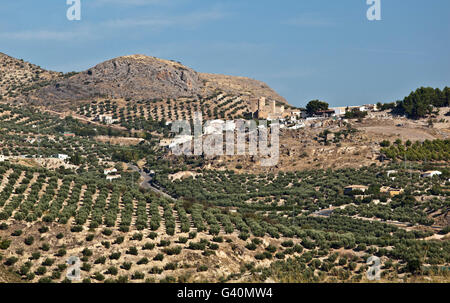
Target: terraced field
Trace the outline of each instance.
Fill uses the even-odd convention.
[[[32,109],[24,109],[9,105],[0,105],[0,243],[1,273],[24,282],[200,282],[241,281],[318,282],[367,281],[371,266],[366,261],[372,256],[379,257],[382,265],[380,269],[382,281],[448,281],[450,249],[448,238],[449,188],[449,164],[438,160],[431,163],[392,163],[358,169],[312,170],[251,174],[240,174],[230,170],[208,170],[202,159],[169,156],[158,142],[168,129],[162,123],[147,119],[148,127],[139,129],[145,134],[134,145],[120,144],[122,138],[133,136],[131,130],[117,130],[104,125],[84,123],[70,117],[62,118]],[[150,175],[150,183],[175,199],[168,199],[139,185],[141,176],[129,167],[136,167]],[[429,169],[441,170],[442,174],[433,178],[420,178],[421,173]],[[120,178],[108,181],[103,170],[115,168]],[[346,191],[345,187],[357,184],[368,187],[366,192]],[[68,159],[57,159],[54,154],[66,154]],[[393,196],[386,188],[400,190]],[[100,135],[112,140],[97,140]],[[98,111],[90,115],[102,114]]]
[[[160,121],[193,120],[195,112],[201,112],[204,119],[233,119],[240,118],[251,112],[248,102],[241,97],[234,97],[221,94],[204,99],[184,99],[150,100],[133,103],[110,101],[110,100],[87,103],[77,108],[76,113],[93,121],[99,118],[99,116],[110,116],[114,121],[114,123],[125,127],[129,129],[133,128],[138,129],[145,129],[145,125],[150,121]]]

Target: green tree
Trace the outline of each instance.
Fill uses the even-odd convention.
[[[316,113],[319,111],[324,110],[328,110],[329,106],[329,104],[325,102],[318,100],[313,100],[309,102],[306,107],[307,113],[311,115]]]

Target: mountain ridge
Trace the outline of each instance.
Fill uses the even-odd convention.
[[[64,107],[68,104],[97,99],[123,99],[129,101],[138,101],[152,99],[205,98],[218,93],[223,93],[236,96],[244,96],[253,108],[258,99],[263,97],[283,103],[288,104],[286,100],[265,83],[261,81],[252,79],[247,77],[205,73],[198,72],[178,62],[140,54],[122,56],[107,60],[81,72],[64,74],[43,69],[39,67],[39,74],[52,75],[45,78],[46,82],[41,82],[33,89],[24,94],[19,94],[20,102],[57,107]],[[22,62],[24,60],[14,59]]]

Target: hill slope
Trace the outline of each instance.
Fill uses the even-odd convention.
[[[204,82],[207,90],[212,91],[219,89],[224,92],[237,95],[242,94],[252,97],[267,97],[265,98],[276,100],[283,103],[288,103],[285,99],[279,95],[265,83],[260,81],[244,77],[231,76],[215,74],[200,73],[199,76]]]
[[[47,85],[53,80],[60,78],[62,74],[55,72],[45,70],[40,67],[22,60],[14,58],[0,52],[0,98],[9,99],[21,94],[26,94],[30,91],[32,91]]]
[[[185,97],[192,98],[205,98],[219,91],[232,95],[246,95],[249,100],[255,100],[261,97],[266,97],[286,104],[286,100],[262,82],[246,78],[198,73],[192,69],[177,62],[141,55],[132,55],[120,57],[103,62],[94,67],[65,79],[61,79],[56,83],[47,86],[32,95],[31,100],[37,103],[59,107],[63,106],[68,103],[72,104],[77,101],[88,101],[96,98],[105,99],[124,99],[128,101],[136,101],[158,99],[176,99]]]

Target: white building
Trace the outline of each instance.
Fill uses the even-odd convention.
[[[428,171],[424,173],[420,176],[424,177],[428,177],[433,178],[431,177],[442,175],[442,172],[438,171]]]
[[[117,171],[117,169],[115,168],[108,168],[110,169],[105,169],[104,171],[104,175],[107,175],[112,173],[116,173]]]
[[[291,120],[302,119],[306,119],[307,117],[307,113],[306,111],[296,110],[297,111],[292,111],[291,114],[292,114],[291,116]]]
[[[0,155],[0,162],[4,162],[5,160],[5,156],[4,155]]]
[[[107,181],[110,181],[121,178],[121,175],[107,175],[106,178]]]
[[[109,125],[114,123],[116,120],[110,115],[99,115],[98,117],[99,121],[103,122]]]
[[[335,111],[335,114],[333,115],[340,116],[345,115],[346,113],[346,107],[333,107],[335,108],[330,108]]]
[[[391,174],[396,174],[397,172],[397,170],[391,170],[387,171],[387,177],[390,177]]]
[[[54,157],[56,158],[64,161],[70,158],[69,157],[67,154],[58,154]]]
[[[297,124],[291,127],[288,128],[294,130],[295,130],[303,128],[306,126],[304,123],[300,123],[302,124]]]

